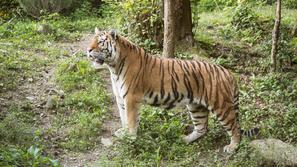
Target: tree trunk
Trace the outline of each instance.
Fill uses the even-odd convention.
[[[296,18],[295,24],[293,28],[292,33],[293,37],[297,37],[297,20]]]
[[[174,57],[174,54],[175,46],[180,45],[183,49],[185,46],[190,47],[194,45],[194,39],[192,29],[193,28],[192,21],[192,16],[191,9],[190,0],[164,0],[164,35],[163,52],[163,56],[170,57]]]
[[[272,70],[275,71],[276,71],[277,67],[276,57],[278,50],[278,41],[280,32],[279,32],[281,21],[281,0],[276,0],[276,15],[274,28],[272,34],[272,45],[271,56]]]
[[[186,45],[187,46],[193,46],[194,42],[194,40],[192,30],[193,25],[192,24],[192,16],[191,9],[190,0],[176,0],[175,7],[176,21],[176,25],[177,43],[180,44],[182,43]]]
[[[174,6],[174,1],[172,0],[164,0],[164,35],[163,52],[163,56],[168,57],[174,57],[175,43],[175,23]]]

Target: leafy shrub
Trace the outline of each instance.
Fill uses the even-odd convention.
[[[249,29],[247,28],[258,29],[259,27],[258,21],[258,17],[256,14],[251,8],[249,5],[241,4],[235,8],[235,11],[232,17],[232,19],[231,24],[237,29]]]
[[[216,1],[212,0],[200,0],[198,5],[201,11],[212,11],[217,8],[221,8],[231,6],[233,6],[237,4],[237,1],[235,0],[214,0]]]
[[[100,12],[99,8],[94,8],[91,2],[89,1],[85,1],[78,6],[80,7],[77,7],[71,15],[74,19],[79,19],[86,18],[92,16],[99,16]]]
[[[40,18],[39,17],[42,15],[49,13],[57,13],[62,11],[63,10],[70,8],[74,1],[75,0],[18,0],[18,3],[19,1],[21,7],[23,8],[26,13],[34,17]]]
[[[12,13],[15,12],[15,11],[19,5],[18,4],[16,0],[1,0],[0,3],[0,18],[5,18],[3,19],[9,18]]]
[[[287,8],[293,9],[297,9],[297,0],[284,0],[286,1],[282,1],[284,6]]]
[[[27,149],[22,149],[13,147],[9,146],[11,147],[0,147],[0,166],[22,166],[43,167],[48,166],[57,167],[59,166],[59,162],[44,155],[44,154],[40,148],[33,146],[32,146]]]
[[[9,110],[13,112],[7,114],[3,120],[1,120],[0,125],[0,134],[1,142],[5,142],[12,144],[19,144],[26,143],[28,144],[33,143],[34,133],[34,131],[32,127],[31,129],[31,124],[28,123],[24,120],[23,120],[26,115],[25,115],[21,109],[17,108],[12,108],[14,109]]]
[[[134,36],[142,41],[146,40],[144,44],[147,45],[152,46],[159,45],[160,47],[163,36],[162,31],[163,33],[162,8],[161,10],[162,2],[163,1],[157,0],[153,1],[149,0],[127,0],[129,1],[124,1],[120,3],[122,13],[121,13],[124,24],[124,31],[128,32],[129,35],[135,34]]]
[[[145,107],[142,108],[138,135],[138,139],[136,140],[131,139],[127,138],[121,141],[121,143],[116,148],[120,155],[121,161],[126,161],[127,157],[137,160],[142,160],[151,166],[156,166],[160,165],[160,160],[173,160],[182,159],[186,155],[190,155],[190,153],[194,151],[192,146],[185,146],[181,138],[181,137],[184,132],[184,119],[181,113],[176,111],[165,111],[159,108]]]

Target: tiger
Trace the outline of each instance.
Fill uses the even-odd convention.
[[[179,59],[154,56],[149,54],[142,48],[134,44],[124,37],[118,34],[115,30],[105,31],[101,31],[95,28],[95,35],[91,40],[87,50],[87,54],[89,59],[93,64],[99,66],[104,64],[109,68],[113,91],[118,108],[122,127],[116,133],[121,134],[124,128],[129,135],[136,136],[139,122],[139,105],[146,104],[169,109],[180,106],[187,107],[194,128],[192,132],[182,138],[184,142],[188,144],[205,135],[208,129],[208,117],[210,112],[214,114],[227,132],[231,139],[230,144],[223,147],[224,152],[233,152],[238,148],[242,135],[255,135],[259,130],[257,127],[248,131],[241,130],[238,117],[239,105],[239,90],[236,79],[228,70],[221,66],[198,60],[183,60]]]

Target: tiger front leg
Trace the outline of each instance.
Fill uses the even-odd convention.
[[[188,107],[192,121],[194,125],[194,127],[193,132],[188,135],[184,137],[183,136],[183,141],[188,144],[196,140],[204,135],[207,131],[207,127],[209,111],[205,108],[200,106],[188,106]]]
[[[138,110],[139,108],[139,104],[135,101],[137,100],[127,100],[125,101],[126,111],[127,125],[128,131],[130,135],[135,136],[137,135],[137,131],[139,118],[139,114]]]
[[[127,135],[129,135],[129,137],[136,138],[138,125],[139,115],[138,113],[139,105],[135,100],[133,100],[126,98],[125,103],[124,101],[125,106],[124,104],[125,111],[124,111],[122,116],[124,120],[123,121],[124,123],[123,128],[119,129],[116,133],[116,136],[120,138],[122,138]]]

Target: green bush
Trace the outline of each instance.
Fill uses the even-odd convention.
[[[137,0],[133,1],[129,0],[128,1],[124,1],[120,3],[122,13],[121,14],[122,20],[124,25],[123,28],[128,34],[135,37],[139,39],[139,41],[136,41],[137,43],[143,41],[145,46],[153,46],[158,45],[160,47],[163,36],[163,32],[162,9],[162,1],[158,0],[154,1],[148,0]]]
[[[237,4],[237,1],[235,0],[200,0],[198,5],[200,10],[203,11],[213,11],[215,9],[219,8],[219,9],[230,6],[233,6]]]
[[[235,11],[232,17],[232,19],[231,24],[237,29],[249,29],[247,28],[257,29],[259,28],[258,21],[258,17],[254,11],[252,10],[251,6],[244,4],[239,4],[235,9]]]
[[[11,14],[15,12],[15,11],[18,7],[19,6],[16,0],[1,0],[0,3],[0,18],[5,18],[3,19],[9,18]]]
[[[74,0],[19,0],[17,1],[21,4],[20,5],[26,13],[34,17],[39,17],[42,15],[49,13],[56,13],[60,12],[65,9],[68,9],[72,4]]]
[[[46,167],[50,166],[52,167],[56,167],[60,166],[58,161],[45,156],[41,149],[35,146],[32,146],[27,149],[21,149],[10,146],[8,147],[0,147],[0,166],[23,166],[42,167]]]
[[[297,9],[297,0],[284,0],[286,1],[282,1],[284,6],[287,8],[293,9]]]

